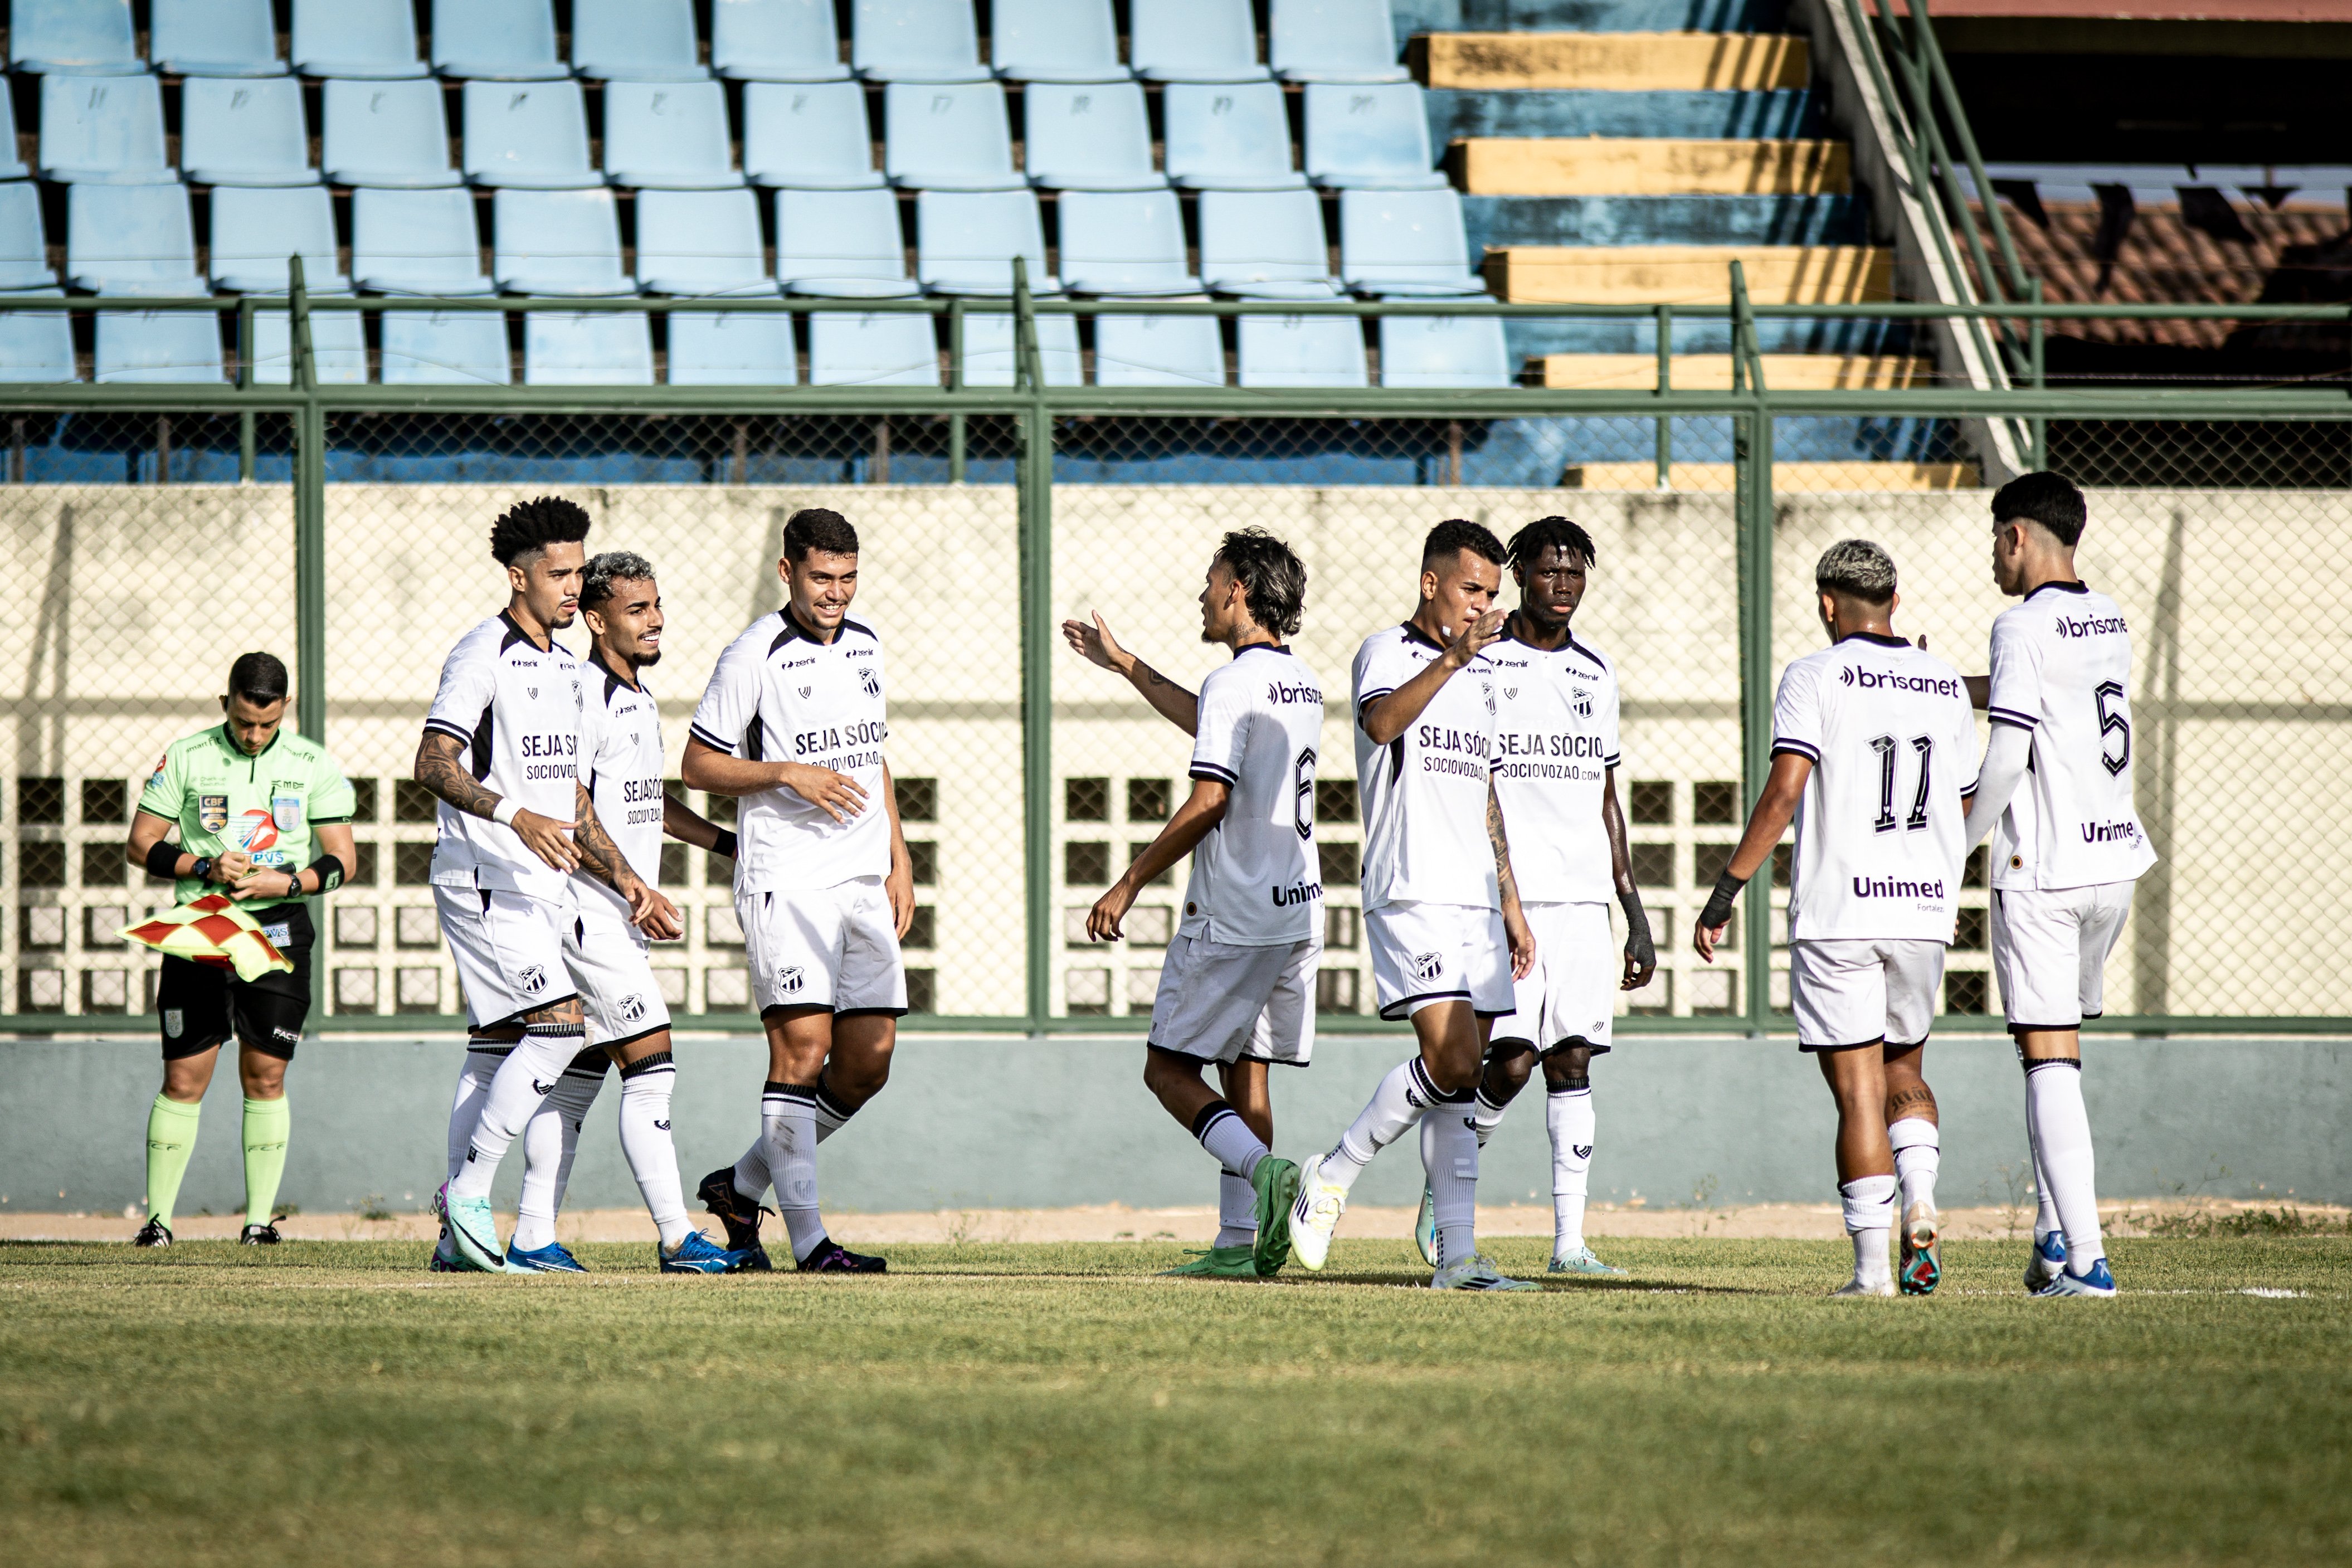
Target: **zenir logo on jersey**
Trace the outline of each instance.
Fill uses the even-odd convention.
[[[860,667],[858,673],[859,683],[866,696],[871,699],[879,697],[881,693],[881,683],[879,678],[870,667]]]
[[[1411,962],[1411,973],[1415,983],[1426,984],[1435,983],[1442,975],[1444,967],[1443,955],[1435,951],[1414,955]]]
[[[518,975],[518,982],[527,994],[536,994],[544,989],[547,984],[547,974],[544,966],[534,964],[524,967]]]

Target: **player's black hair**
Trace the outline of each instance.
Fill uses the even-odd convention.
[[[1261,529],[1255,527],[1225,533],[1216,554],[1241,584],[1251,617],[1260,628],[1283,637],[1297,633],[1301,624],[1307,571],[1287,544]]]
[[[243,654],[233,663],[228,679],[228,693],[256,705],[264,706],[285,700],[289,688],[289,677],[285,664],[274,655],[261,650]]]
[[[1889,553],[1873,541],[1848,538],[1832,544],[1818,560],[1815,575],[1817,589],[1851,597],[1875,607],[1892,604],[1897,586],[1896,570]]]
[[[1588,531],[1571,520],[1557,515],[1538,519],[1519,530],[1508,542],[1506,565],[1519,568],[1529,567],[1549,549],[1556,548],[1582,560],[1588,568],[1597,563],[1597,550]]]
[[[1991,513],[1997,525],[2021,520],[2038,522],[2067,547],[2075,546],[2086,526],[2087,510],[2084,495],[2074,485],[2053,472],[2039,471],[2021,476],[2000,488],[1991,499]]]
[[[812,551],[853,555],[860,552],[856,531],[840,513],[827,509],[809,508],[796,511],[786,522],[782,538],[784,557],[794,563],[803,562]]]
[[[1439,561],[1449,560],[1465,550],[1498,566],[1504,565],[1508,552],[1492,531],[1477,522],[1454,518],[1438,523],[1425,538],[1422,564],[1425,571]]]
[[[583,542],[590,531],[593,521],[586,510],[572,501],[555,496],[544,496],[516,504],[494,521],[490,533],[491,552],[500,565],[512,566],[544,551],[551,542]]]
[[[642,556],[625,550],[600,552],[587,563],[579,598],[579,608],[601,610],[614,596],[614,584],[617,580],[653,581],[656,575],[652,563]]]

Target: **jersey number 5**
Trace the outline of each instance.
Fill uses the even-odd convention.
[[[1869,746],[1878,754],[1881,773],[1881,798],[1874,827],[1882,834],[1895,830],[1898,822],[1895,813],[1898,742],[1893,735],[1882,735],[1872,740]],[[1907,830],[1918,830],[1927,826],[1933,738],[1925,734],[1913,737],[1908,744],[1919,753],[1920,761],[1917,787],[1908,814],[1901,825]]]
[[[2101,761],[2110,775],[2120,775],[2129,765],[2131,754],[2131,727],[2126,713],[2121,710],[2126,700],[2125,688],[2116,681],[2102,681],[2095,688],[2095,700],[2099,716],[2101,734]],[[2119,735],[2121,745],[2119,754],[2107,755],[2105,737],[2110,733]],[[2111,699],[2116,706],[2111,710]]]

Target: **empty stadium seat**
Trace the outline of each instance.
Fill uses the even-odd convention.
[[[1200,199],[1200,266],[1210,289],[1248,298],[1308,300],[1335,298],[1338,290],[1328,273],[1328,250],[1318,198],[1310,191],[1207,192]]]
[[[47,264],[47,244],[38,187],[28,182],[0,184],[0,290],[15,292],[38,289],[54,289],[58,283],[57,272]]]
[[[577,81],[525,82],[467,81],[463,90],[464,169],[468,179],[482,185],[539,190],[571,190],[603,185],[603,177],[591,167],[583,97]]]
[[[714,68],[725,78],[749,81],[835,81],[849,76],[848,68],[841,63],[834,0],[713,0],[710,55]]]
[[[992,27],[992,61],[997,75],[1013,81],[1096,82],[1125,79],[1129,73],[1118,59],[1117,30],[1110,0],[993,0]]]
[[[158,71],[186,76],[227,77],[268,77],[285,74],[288,66],[277,54],[276,26],[271,0],[152,0],[150,53]]]
[[[346,289],[351,286],[338,267],[338,240],[331,196],[325,186],[257,188],[215,186],[210,197],[210,275],[218,288],[236,292],[277,293],[290,288],[289,256],[299,254],[304,261],[307,288],[318,291]]]
[[[1368,295],[1391,297],[1475,295],[1485,292],[1483,282],[1469,268],[1459,195],[1451,189],[1425,191],[1345,191],[1340,198],[1341,279],[1349,287]]]
[[[677,81],[706,79],[709,73],[700,61],[692,0],[573,0],[571,37],[572,68],[583,77],[612,80]]]
[[[1397,62],[1397,47],[1389,0],[1270,0],[1269,53],[1273,68],[1284,80],[1298,82],[1402,82],[1409,79],[1409,72]]]
[[[1050,189],[1125,191],[1164,188],[1168,180],[1153,168],[1150,131],[1142,88],[1132,80],[1092,83],[1031,83],[1024,89],[1024,157],[1029,176],[1035,184]]]
[[[1025,183],[1013,170],[1003,88],[992,80],[957,83],[891,82],[885,89],[885,172],[894,184],[920,190],[998,191],[1019,187]]]
[[[451,78],[520,80],[551,80],[569,77],[571,70],[559,56],[552,0],[434,0],[432,14],[432,65],[437,73]]]
[[[409,0],[294,0],[291,42],[294,68],[307,76],[383,79],[419,77],[428,74],[425,63],[419,58],[413,9]]]
[[[160,81],[154,76],[48,76],[42,78],[39,158],[43,178],[70,183],[170,184],[178,178],[166,161]]]
[[[1311,387],[1364,387],[1369,384],[1360,321],[1347,317],[1252,315],[1240,318],[1238,337],[1239,384],[1245,388]]]
[[[191,211],[186,187],[178,184],[125,186],[78,184],[68,192],[66,281],[73,287],[109,295],[184,296],[208,294],[211,289],[197,277]]]
[[[1224,353],[1217,318],[1210,316],[1102,314],[1095,318],[1095,380],[1102,387],[1224,386],[1225,381]]]
[[[976,26],[971,0],[856,0],[853,23],[852,64],[860,76],[887,82],[955,82],[984,79],[989,73],[979,62]]]
[[[1046,270],[1045,243],[1036,195],[1024,190],[981,192],[921,191],[917,197],[918,279],[927,290],[939,293],[989,296],[1009,295],[1013,290],[1012,258],[1025,258],[1029,286],[1036,293],[1057,292],[1058,285]]]
[[[527,385],[579,386],[654,384],[654,363],[650,323],[644,314],[629,312],[533,311],[526,313],[524,327],[524,381]]]
[[[1135,192],[1066,192],[1059,200],[1059,263],[1065,288],[1080,292],[1122,296],[1179,295],[1200,292],[1202,282],[1187,269],[1185,236],[1177,197],[1171,190]]]
[[[975,311],[965,314],[963,328],[963,384],[968,386],[1003,387],[1017,384],[1016,319],[1009,313]],[[1037,315],[1035,320],[1040,365],[1048,386],[1077,386],[1083,384],[1083,369],[1076,320],[1069,315]]]
[[[445,95],[439,83],[429,79],[383,80],[328,80],[323,89],[323,158],[327,178],[333,183],[359,186],[405,187],[451,186],[461,183],[461,176],[450,166]]]
[[[191,182],[208,184],[297,185],[316,184],[320,174],[309,164],[309,136],[300,82],[289,76],[258,79],[191,77],[182,86],[182,165]]]
[[[0,384],[52,384],[77,381],[79,376],[69,317],[63,309],[56,310],[0,310]],[[55,297],[52,290],[29,290],[6,294],[11,300]]]
[[[799,84],[752,82],[743,91],[743,158],[746,175],[761,184],[814,189],[852,189],[882,185],[885,177],[873,168],[871,138],[864,88],[851,80]]]
[[[499,311],[385,311],[381,318],[381,379],[383,384],[511,384],[512,369],[506,316]]]
[[[130,0],[13,0],[9,23],[9,61],[14,68],[30,73],[126,74],[144,71],[145,66],[137,57]]]
[[[623,270],[615,200],[610,190],[553,191],[512,189],[498,191],[493,200],[494,280],[502,290],[534,295],[604,296],[635,292],[635,282]]]
[[[481,295],[494,292],[491,279],[483,274],[474,195],[459,187],[415,189],[357,189],[352,195],[352,270],[359,288],[377,292],[446,297]]]
[[[1130,58],[1135,73],[1148,80],[1162,82],[1230,82],[1265,79],[1270,73],[1257,57],[1255,21],[1251,0],[1130,0]]]
[[[637,276],[642,288],[670,295],[775,294],[777,286],[765,271],[762,234],[756,197],[750,190],[678,191],[647,188],[636,195]]]
[[[1385,84],[1309,84],[1305,90],[1305,161],[1307,176],[1316,184],[1339,188],[1437,189],[1448,185],[1446,175],[1434,169],[1423,90],[1416,83]]]
[[[1181,83],[1169,85],[1163,94],[1167,172],[1169,178],[1191,189],[1259,191],[1305,188],[1307,180],[1293,166],[1289,121],[1281,88],[1272,81],[1216,84]]]
[[[940,385],[940,374],[934,318],[922,314],[835,311],[822,311],[810,313],[810,384],[814,385]]]
[[[798,369],[792,315],[782,312],[725,312],[676,311],[667,316],[667,382],[673,385],[797,385]]]
[[[363,322],[359,311],[312,310],[308,318],[316,379],[320,384],[365,384],[369,380]],[[252,379],[259,384],[292,384],[294,378],[290,314],[287,310],[256,310],[253,325],[254,363]]]
[[[604,89],[604,160],[608,177],[621,185],[683,190],[714,190],[744,184],[743,175],[733,168],[725,88],[715,80],[613,80]]]
[[[95,331],[95,380],[100,383],[215,383],[226,380],[220,321],[215,312],[98,310]]]
[[[774,196],[778,280],[789,291],[812,296],[845,298],[888,298],[912,295],[919,290],[907,276],[905,242],[896,196],[885,189],[872,188],[837,191],[779,190]]]
[[[1504,388],[1516,384],[1501,319],[1494,317],[1431,316],[1384,318],[1380,322],[1381,384],[1385,387],[1428,388]]]
[[[0,138],[0,181],[21,180],[29,177],[34,171],[16,155],[16,142],[13,133]],[[0,124],[13,128],[16,122],[13,97],[5,72],[0,72]]]

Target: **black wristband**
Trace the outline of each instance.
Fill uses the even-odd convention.
[[[168,880],[176,879],[178,859],[183,851],[177,844],[165,840],[160,840],[151,847],[145,857],[144,866],[149,876]]]
[[[736,832],[721,828],[719,832],[717,840],[709,852],[713,854],[730,858],[738,858],[739,838]]]
[[[344,868],[340,858],[331,854],[323,854],[305,869],[318,873],[318,892],[322,895],[331,891],[342,882],[344,875]],[[299,893],[299,876],[296,887]]]
[[[1626,954],[1641,968],[1654,968],[1656,961],[1654,942],[1648,918],[1637,890],[1627,890],[1619,893],[1618,898],[1627,921]]]
[[[1734,877],[1727,870],[1718,876],[1714,890],[1700,915],[1700,923],[1711,930],[1727,925],[1733,914],[1736,901],[1747,884],[1747,879]]]

